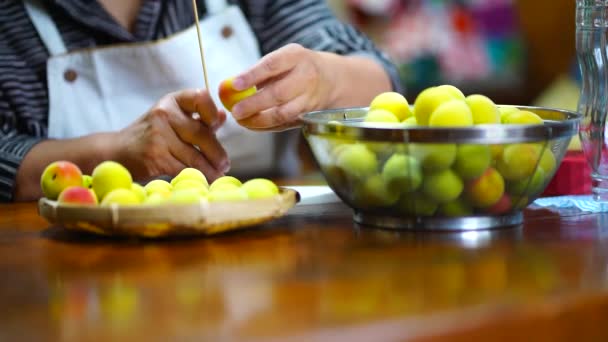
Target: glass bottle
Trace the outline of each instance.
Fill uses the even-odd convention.
[[[576,43],[577,59],[581,70],[582,78],[581,92],[579,101],[578,110],[583,116],[580,127],[580,137],[585,156],[592,170],[592,184],[593,198],[598,201],[608,201],[608,141],[606,135],[606,121],[608,110],[608,52],[607,48],[608,32],[608,0],[576,0]]]

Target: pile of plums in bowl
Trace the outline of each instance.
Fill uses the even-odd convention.
[[[419,94],[412,106],[401,94],[391,92],[380,94],[372,101],[369,107],[340,109],[308,113],[303,116],[303,132],[329,185],[343,201],[353,209],[355,221],[362,224],[397,229],[474,230],[519,225],[523,220],[522,210],[535,200],[544,190],[554,175],[562,160],[573,135],[577,134],[580,115],[573,112],[546,108],[496,105],[490,98],[479,94],[465,96],[456,86],[444,85],[426,89]]]

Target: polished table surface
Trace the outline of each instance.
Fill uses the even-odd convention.
[[[543,209],[527,209],[523,226],[492,231],[452,233],[396,232],[360,227],[353,223],[349,211],[339,205],[309,206],[263,226],[212,237],[153,241],[111,239],[73,233],[49,225],[37,215],[36,203],[0,205],[0,340],[64,340],[68,341],[145,340],[164,340],[381,341],[388,340],[441,341],[608,341],[608,214],[560,213]]]

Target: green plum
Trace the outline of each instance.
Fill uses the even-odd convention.
[[[336,165],[345,171],[350,178],[357,179],[362,179],[372,175],[378,171],[378,163],[376,155],[363,144],[354,144],[346,147],[338,156],[336,161]]]
[[[457,148],[455,144],[433,144],[425,143],[423,144],[410,144],[408,147],[409,154],[417,159],[425,170],[434,171],[441,171],[450,168],[456,159]]]
[[[500,112],[495,104],[492,100],[487,97],[483,95],[475,94],[476,95],[471,95],[466,98],[466,102],[471,110],[473,118],[474,124],[501,124],[501,117]]]
[[[398,118],[392,113],[386,110],[380,109],[373,109],[368,112],[364,120],[365,122],[370,123],[396,124],[400,122]]]
[[[462,193],[464,188],[464,184],[461,178],[456,173],[449,169],[436,172],[425,175],[422,188],[425,195],[434,201],[440,204],[446,203],[457,199]]]
[[[429,120],[429,126],[442,127],[464,127],[473,125],[473,117],[470,109],[464,101],[460,100],[452,100],[442,104],[434,111],[432,113]]]
[[[530,177],[534,172],[541,155],[540,147],[536,144],[528,143],[518,144],[509,145],[505,147],[501,157],[496,161],[496,167],[506,181],[518,181]]]
[[[196,181],[202,183],[205,187],[209,187],[208,182],[204,174],[200,170],[193,168],[184,168],[180,173],[171,180],[171,185],[175,186],[174,185],[179,182],[186,179]]]
[[[378,95],[373,99],[370,105],[370,111],[374,110],[379,109],[387,111],[391,113],[400,121],[402,121],[408,118],[413,116],[411,109],[407,100],[404,96],[399,93],[395,92],[386,92]]]
[[[448,217],[455,217],[468,216],[473,214],[473,209],[470,204],[461,198],[442,204],[439,208],[439,214]]]
[[[459,98],[455,96],[453,91],[444,87],[432,87],[426,89],[419,94],[416,99],[414,105],[414,112],[418,125],[428,125],[432,113],[442,104],[451,100],[457,99]]]
[[[453,168],[464,180],[469,180],[474,179],[482,175],[487,170],[491,163],[492,157],[490,147],[486,145],[476,144],[463,144],[458,147],[456,158]]]
[[[508,192],[512,195],[517,196],[534,196],[543,190],[545,183],[546,178],[546,174],[542,167],[538,167],[532,176],[527,178],[512,182],[508,182],[506,187]]]
[[[104,161],[95,167],[92,173],[92,186],[98,198],[102,201],[105,196],[112,191],[118,189],[131,189],[133,181],[130,172],[122,164],[112,161]]]
[[[394,204],[398,201],[400,193],[398,189],[389,186],[382,176],[379,174],[375,174],[364,181],[355,185],[353,193],[353,200],[357,204],[367,208],[387,207]]]
[[[397,205],[398,209],[405,215],[419,216],[423,216],[428,217],[435,215],[438,209],[438,204],[433,200],[424,194],[422,193],[415,193],[410,195],[402,197],[399,201]]]
[[[252,179],[246,182],[242,185],[242,189],[247,193],[248,198],[253,199],[260,199],[272,197],[278,195],[280,191],[277,185],[273,182],[267,179],[261,178],[255,178],[257,179]]]
[[[398,189],[402,193],[407,193],[415,191],[422,185],[422,172],[420,164],[416,158],[403,154],[395,154],[390,158],[388,159],[383,168],[382,175],[387,184],[392,188]]]

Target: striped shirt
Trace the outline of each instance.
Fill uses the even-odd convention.
[[[46,75],[46,64],[49,54],[26,12],[23,1],[13,0],[0,0],[0,202],[12,201],[17,170],[23,158],[34,145],[47,137],[47,126],[49,105]],[[390,76],[395,90],[401,90],[398,71],[385,55],[376,49],[372,42],[352,27],[337,20],[325,2],[321,0],[242,0],[237,2],[245,14],[264,54],[290,43],[297,43],[314,50],[333,52],[343,55],[364,54],[375,58],[383,65]],[[190,0],[145,0],[139,12],[132,32],[119,25],[96,0],[47,0],[48,10],[57,26],[68,51],[121,43],[152,41],[166,37],[186,29],[192,25],[194,20]],[[204,0],[198,0],[200,19],[206,15]]]

